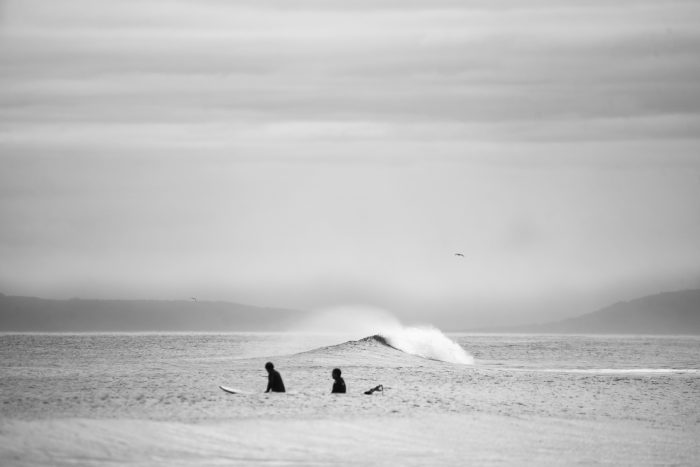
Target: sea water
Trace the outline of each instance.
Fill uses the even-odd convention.
[[[0,465],[322,465],[563,465],[578,464],[649,465],[665,464],[698,465],[700,454],[700,337],[517,335],[455,334],[446,336],[434,329],[404,328],[379,337],[349,340],[336,334],[0,334]],[[263,394],[267,379],[263,364],[271,360],[283,376],[289,394]],[[332,368],[341,368],[349,392],[344,395],[330,395]],[[219,390],[221,384],[253,393],[234,396]],[[381,384],[385,390],[368,396],[363,391]]]

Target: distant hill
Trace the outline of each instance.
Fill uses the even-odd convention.
[[[597,311],[573,318],[545,324],[510,328],[509,331],[526,332],[559,333],[622,334],[700,334],[700,290],[684,290],[686,291],[668,292],[644,297],[625,302],[619,302]]]
[[[172,331],[282,331],[306,314],[301,311],[258,307],[227,302],[187,301],[94,300],[88,299],[53,300],[30,297],[0,295],[0,332],[101,332]]]

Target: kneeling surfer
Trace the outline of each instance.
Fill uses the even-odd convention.
[[[332,393],[346,393],[346,386],[344,381],[341,375],[341,370],[337,368],[332,370],[332,375],[334,382],[332,389]]]
[[[267,388],[265,392],[267,393],[271,391],[274,392],[279,392],[283,393],[286,392],[284,384],[280,374],[277,370],[275,370],[272,362],[266,362],[265,367],[268,373],[268,384]]]

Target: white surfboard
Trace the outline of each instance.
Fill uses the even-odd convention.
[[[218,387],[225,392],[231,394],[245,395],[260,394],[265,394],[263,393],[258,393],[254,392],[230,387],[221,385]],[[288,394],[295,395],[299,393],[296,391],[288,391],[285,393],[281,393],[271,392],[268,394]]]
[[[253,392],[242,390],[221,385],[218,387],[225,392],[232,394],[239,394],[248,395],[253,394]]]

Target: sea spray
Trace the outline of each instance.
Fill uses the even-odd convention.
[[[340,306],[323,309],[315,312],[298,323],[289,330],[301,333],[335,334],[337,339],[353,340],[387,331],[398,329],[402,327],[400,322],[396,317],[386,310],[370,306],[356,305]]]
[[[388,311],[379,308],[364,306],[342,306],[323,310],[317,313],[294,328],[296,332],[327,333],[346,339],[355,339],[375,335],[381,335],[388,345],[404,352],[426,358],[460,364],[474,364],[474,359],[460,345],[450,339],[437,328],[430,326],[409,327],[402,325],[398,319]]]
[[[387,344],[395,348],[411,354],[431,359],[454,363],[465,364],[469,365],[474,363],[474,358],[469,354],[458,344],[450,339],[439,330],[433,327],[402,327],[399,329],[394,329],[383,332],[379,334],[386,339]]]

